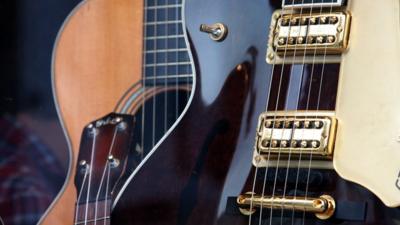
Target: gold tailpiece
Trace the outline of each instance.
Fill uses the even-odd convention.
[[[334,200],[331,196],[327,195],[323,195],[318,198],[291,197],[272,197],[255,195],[251,193],[247,193],[237,197],[237,203],[242,214],[246,215],[250,215],[256,212],[256,209],[262,208],[269,209],[279,209],[286,210],[303,211],[315,214],[318,219],[324,220],[328,219],[334,214],[336,205]]]

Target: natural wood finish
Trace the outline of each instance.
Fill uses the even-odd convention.
[[[65,190],[41,224],[53,224],[73,224],[76,193],[73,180],[74,176],[74,168],[79,149],[80,137],[83,127],[88,123],[112,111],[118,100],[129,87],[141,78],[142,32],[143,2],[136,0],[119,0],[115,1],[103,0],[88,0],[79,7],[68,20],[60,34],[59,40],[55,47],[54,69],[53,73],[56,98],[66,130],[70,139],[73,155],[71,173]]]

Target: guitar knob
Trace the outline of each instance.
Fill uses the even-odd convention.
[[[202,32],[208,33],[211,39],[218,42],[222,41],[226,38],[228,31],[227,27],[224,24],[220,23],[216,23],[212,25],[201,24],[200,29],[201,33]]]

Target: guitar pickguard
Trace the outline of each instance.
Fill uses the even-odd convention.
[[[339,84],[337,107],[337,117],[339,121],[334,159],[334,166],[338,173],[344,178],[362,185],[374,192],[387,206],[395,207],[400,205],[400,190],[398,186],[398,175],[400,168],[400,142],[399,138],[400,132],[400,67],[399,63],[400,55],[399,8],[399,0],[378,1],[369,0],[367,1],[351,1],[349,5],[353,18],[351,40],[349,51],[343,56],[342,69]]]

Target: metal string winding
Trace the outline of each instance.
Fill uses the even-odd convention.
[[[284,198],[286,197],[287,185],[290,167],[292,154],[292,148],[289,148],[285,178],[284,184],[283,197]],[[304,77],[304,73],[306,54],[308,46],[307,44],[308,40],[308,33],[307,31],[305,38],[305,42],[306,44],[304,50],[302,62],[302,67],[300,75],[301,77],[299,84],[299,89],[297,90],[301,91],[301,87],[303,82]],[[300,98],[301,93],[299,92],[297,96],[296,107],[295,105],[294,121],[296,121],[298,109]],[[290,78],[293,74],[293,68],[295,63],[297,47],[296,43],[294,50],[294,51],[291,70],[290,74]],[[301,22],[303,17],[303,7],[301,7],[299,23],[299,30],[301,30],[301,26],[302,26]],[[288,144],[292,144],[295,127],[294,122],[292,125],[292,134]],[[312,0],[309,15],[310,16],[312,15],[313,7],[314,0]],[[282,225],[283,221],[283,215],[284,211],[282,207],[281,214],[281,218],[280,222]],[[307,25],[309,28],[310,24],[310,20],[309,19]],[[294,209],[292,209],[292,214],[294,217]],[[292,216],[292,225],[294,220]],[[279,150],[280,151],[281,150],[281,146],[280,145]],[[294,199],[296,199],[296,195],[294,195]],[[305,1],[303,0],[302,5]],[[301,155],[301,150],[300,153]]]

